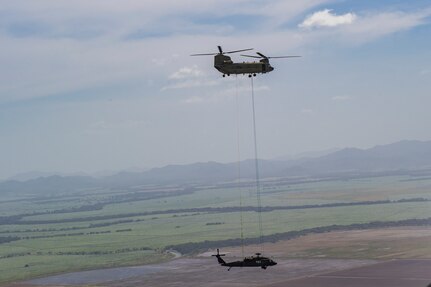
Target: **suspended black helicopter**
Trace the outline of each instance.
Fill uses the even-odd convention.
[[[257,73],[267,73],[272,71],[275,69],[269,64],[269,59],[274,58],[290,58],[301,57],[299,56],[286,56],[268,57],[259,52],[255,53],[259,56],[249,55],[242,55],[240,56],[262,59],[258,62],[250,62],[234,63],[231,59],[231,57],[224,55],[227,54],[253,50],[253,48],[224,52],[220,46],[218,46],[219,53],[215,53],[193,54],[190,56],[201,56],[214,55],[214,66],[218,71],[222,73],[224,78],[227,74],[229,76],[232,74],[248,74],[249,77],[256,76]]]
[[[257,256],[246,257],[241,261],[226,262],[220,257],[225,256],[225,254],[221,254],[219,253],[219,249],[217,249],[217,254],[213,255],[211,255],[217,257],[218,263],[222,266],[230,267],[228,269],[229,272],[232,267],[262,267],[260,268],[265,269],[269,266],[273,266],[277,264],[276,262],[269,258],[261,256],[261,253],[256,253],[255,255]]]

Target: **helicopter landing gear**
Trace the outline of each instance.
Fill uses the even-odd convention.
[[[256,77],[256,74],[254,72],[253,76]]]
[[[223,78],[224,77],[227,75],[223,74]]]
[[[252,74],[249,74],[248,77],[251,78],[252,76]]]

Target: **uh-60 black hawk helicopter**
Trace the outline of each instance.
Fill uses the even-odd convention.
[[[224,55],[227,54],[253,50],[253,48],[230,51],[224,52],[220,46],[218,46],[219,53],[215,53],[193,54],[190,56],[201,56],[214,55],[214,66],[218,71],[222,73],[224,78],[227,74],[229,76],[232,74],[247,74],[251,77],[259,73],[269,73],[275,69],[269,64],[269,59],[274,58],[295,58],[301,56],[286,56],[268,57],[259,52],[255,53],[259,56],[251,55],[240,55],[246,57],[257,58],[261,60],[258,62],[240,62],[236,63],[231,60],[231,57]]]
[[[220,257],[225,256],[225,254],[221,254],[219,253],[219,249],[217,249],[217,254],[213,255],[211,255],[216,257],[220,265],[223,266],[229,267],[228,270],[229,272],[232,267],[262,267],[260,268],[265,269],[269,266],[273,266],[277,264],[276,262],[269,258],[261,256],[261,254],[256,252],[256,256],[246,257],[241,261],[226,262]]]

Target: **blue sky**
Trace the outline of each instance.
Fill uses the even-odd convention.
[[[431,140],[428,124],[431,120],[429,91],[431,87],[431,3],[427,1],[362,1],[336,0],[268,1],[228,0],[140,1],[135,0],[53,1],[0,0],[0,154],[0,179],[27,171],[90,172],[214,160],[224,162],[236,161],[236,111],[235,88],[237,84],[240,105],[241,149],[243,158],[253,157],[252,142],[249,79],[243,76],[224,78],[214,69],[212,57],[188,57],[193,53],[216,52],[219,44],[226,50],[253,48],[268,55],[300,54],[302,59],[273,60],[274,72],[255,78],[259,151],[262,158],[269,158],[315,150],[350,146],[364,148],[405,139]],[[234,54],[232,58],[239,61],[245,60]]]

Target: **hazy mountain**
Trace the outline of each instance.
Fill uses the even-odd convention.
[[[341,148],[333,148],[329,149],[317,151],[314,151],[304,152],[296,154],[282,156],[274,158],[274,160],[286,161],[289,160],[295,160],[309,158],[315,158],[324,156],[335,152],[341,150]]]
[[[431,167],[431,141],[402,141],[392,144],[376,146],[372,148],[363,150],[355,148],[346,148],[319,158],[312,159],[302,164],[305,169],[312,173],[316,172],[333,171],[377,171],[407,169],[418,169]]]
[[[32,171],[28,172],[20,173],[8,178],[7,180],[16,181],[26,181],[43,177],[59,176],[63,177],[70,176],[88,176],[88,174],[81,172],[68,173],[54,172],[35,171]]]
[[[368,149],[347,148],[333,152],[323,156],[312,158],[304,158],[293,160],[259,160],[260,174],[261,178],[270,177],[309,176],[321,176],[327,174],[356,172],[369,173],[387,171],[414,170],[431,168],[431,141],[402,141],[396,143],[378,146]],[[32,194],[41,193],[47,194],[77,191],[90,188],[123,188],[151,184],[211,183],[236,180],[238,172],[237,163],[227,163],[207,162],[182,165],[170,165],[141,172],[122,172],[109,176],[98,178],[87,176],[51,176],[28,180],[23,182],[10,180],[0,184],[0,193],[19,191]],[[241,178],[255,178],[255,160],[246,160],[241,162]]]
[[[378,146],[368,149],[347,148],[333,152],[323,156],[312,158],[302,158],[294,160],[259,160],[261,177],[283,177],[299,175],[319,175],[334,172],[349,172],[353,171],[364,172],[389,171],[404,169],[418,169],[431,167],[431,141],[424,142],[420,141],[403,141],[391,144]],[[237,163],[224,164],[215,162],[207,162],[184,165],[170,165],[160,168],[156,168],[140,173],[122,173],[109,177],[110,183],[131,183],[135,184],[152,183],[210,182],[233,180],[237,178]],[[246,160],[241,162],[241,178],[255,178],[255,160]]]
[[[32,171],[30,171],[28,172],[20,173],[8,178],[8,180],[15,181],[26,181],[42,177],[47,177],[55,175],[60,175],[59,173],[51,172]]]
[[[62,176],[54,175],[52,176],[44,177],[23,181],[10,180],[0,183],[0,193],[8,193],[12,195],[17,192],[28,196],[35,195],[40,195],[42,194],[46,196],[78,192],[83,189],[96,188],[100,186],[100,182],[95,178],[87,176]]]

